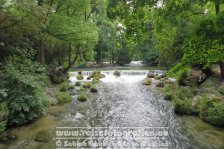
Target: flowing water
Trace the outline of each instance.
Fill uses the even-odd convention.
[[[96,126],[98,131],[107,128],[111,128],[122,129],[122,131],[136,130],[144,127],[145,131],[155,129],[166,129],[169,135],[161,138],[163,142],[168,142],[168,149],[224,149],[224,130],[219,128],[214,127],[201,121],[199,118],[190,116],[176,116],[172,108],[172,105],[169,101],[163,100],[163,96],[160,91],[154,85],[150,86],[143,86],[142,82],[148,72],[147,70],[136,71],[130,70],[128,71],[121,71],[121,77],[116,77],[112,75],[113,71],[102,71],[106,76],[97,87],[99,93],[88,93],[88,100],[85,102],[80,102],[76,100],[78,95],[78,88],[73,90],[73,97],[74,99],[71,104],[53,107],[48,114],[30,125],[12,129],[6,132],[6,134],[13,135],[17,135],[18,139],[14,142],[10,144],[0,144],[0,149],[11,149],[15,148],[28,149],[34,148],[43,149],[54,149],[56,140],[52,139],[46,143],[39,143],[34,141],[36,133],[40,130],[44,130],[50,132],[50,138],[55,138],[56,127],[73,127],[96,128]],[[126,138],[121,138],[129,144],[128,148],[137,148],[136,146],[143,148],[141,145],[147,142],[149,142],[154,138],[130,135]],[[78,72],[72,72],[70,79],[74,84],[76,80],[75,76]],[[155,70],[151,73],[156,73],[160,75],[165,72]],[[87,71],[83,73],[86,77],[93,72]],[[102,140],[108,139],[107,137],[103,137]],[[94,139],[87,136],[85,137],[89,139]],[[89,148],[93,148],[95,147],[90,145]],[[155,147],[147,147],[149,148],[156,148]]]

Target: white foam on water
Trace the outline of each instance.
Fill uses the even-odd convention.
[[[123,83],[134,83],[138,82],[142,80],[147,76],[145,75],[122,75],[119,77],[117,77],[113,75],[109,75],[105,74],[105,78],[102,78],[101,81],[105,83],[120,83],[118,82]]]

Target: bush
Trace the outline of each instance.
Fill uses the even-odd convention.
[[[214,125],[221,126],[223,127],[224,125],[224,103],[220,102],[214,102],[212,107],[210,108],[208,108],[208,115],[207,119],[210,123]]]
[[[224,86],[223,86],[221,88],[220,86],[219,92],[220,90],[220,94],[224,95]]]
[[[16,63],[9,62],[5,65],[4,70],[1,70],[0,77],[0,86],[2,86],[7,89],[7,93],[8,95],[7,100],[8,104],[9,115],[7,119],[7,124],[10,125],[21,125],[31,121],[35,119],[41,115],[44,111],[44,110],[49,104],[49,102],[44,90],[45,84],[44,86],[44,82],[46,82],[47,78],[45,72],[39,72],[41,71],[36,72],[36,70],[39,70],[38,67],[42,67],[36,63],[30,61],[30,60],[25,59],[24,58],[22,62],[17,61]]]
[[[176,97],[181,99],[188,98],[192,98],[195,94],[196,96],[196,90],[194,88],[190,87],[184,87],[173,84],[166,84],[163,90],[164,96],[165,94],[165,99],[167,100],[171,100],[175,98]]]
[[[145,78],[144,83],[143,81],[143,85],[148,85],[146,86],[151,85],[152,82],[150,78]]]
[[[198,114],[198,106],[197,104],[193,106],[191,100],[196,93],[196,90],[195,92],[194,88],[187,87],[183,87],[176,85],[172,85],[168,84],[167,86],[166,84],[163,90],[164,95],[166,100],[172,100],[173,102],[174,109],[176,113],[181,114]]]
[[[1,121],[0,124],[0,132],[3,132],[6,128],[6,121]]]
[[[192,114],[197,113],[197,109],[193,109],[195,108],[193,107],[190,99],[186,98],[182,99],[175,97],[173,100],[174,110],[176,113],[181,114]]]
[[[64,82],[59,85],[59,90],[62,91],[69,91],[67,90],[72,89],[75,87],[68,82]]]
[[[222,100],[216,99],[209,100],[208,98],[204,97],[200,100],[200,106],[199,104],[200,109],[199,110],[200,118],[201,118],[205,121],[217,126],[222,126],[223,128],[224,124],[224,102]]]
[[[163,93],[165,97],[166,100],[172,100],[175,96],[174,92],[176,92],[178,88],[176,85],[165,85],[164,90],[163,88]]]
[[[81,82],[78,82],[78,80],[75,84],[75,86],[81,86]]]
[[[98,92],[98,91],[95,85],[92,85],[91,88],[91,90],[89,91],[94,92]]]
[[[191,98],[198,93],[197,92],[195,89],[195,88],[187,86],[185,87],[181,87],[179,93],[179,97],[184,98],[184,97],[189,98]]]
[[[179,84],[180,85],[184,85],[185,86],[186,85],[186,81],[190,75],[190,69],[182,69],[184,70],[180,71],[179,75],[178,73],[177,81]]]
[[[78,100],[82,102],[87,101],[87,96],[85,92],[80,92],[82,93],[78,96]]]
[[[55,94],[56,97],[59,104],[61,104],[71,102],[72,98],[70,94],[67,92],[59,92]]]
[[[86,82],[83,84],[83,88],[90,88],[91,86],[91,82]]]
[[[6,96],[3,98],[1,96],[1,92],[0,94],[0,128],[0,132],[4,131],[6,129],[6,125],[7,119],[9,115],[8,103],[9,102],[5,100],[4,100],[5,98],[8,96]],[[5,101],[2,101],[1,101],[2,99]],[[4,94],[6,95],[8,94]]]
[[[81,75],[77,75],[79,76],[76,76],[77,80],[83,80],[85,78]]]

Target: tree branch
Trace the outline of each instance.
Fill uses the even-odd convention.
[[[0,27],[1,30],[9,28],[14,26],[18,24],[28,16],[28,14],[26,15],[19,20],[7,26]]]

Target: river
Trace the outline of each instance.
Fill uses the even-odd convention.
[[[50,149],[56,148],[55,143],[58,141],[55,133],[58,128],[69,127],[79,127],[79,130],[85,128],[97,128],[98,131],[103,129],[112,128],[127,131],[135,129],[144,129],[145,131],[159,129],[166,130],[169,134],[165,137],[161,137],[163,142],[168,142],[167,148],[172,149],[224,149],[224,129],[214,127],[200,120],[199,118],[191,116],[179,116],[174,113],[171,102],[164,100],[161,91],[154,86],[143,86],[142,82],[148,71],[144,70],[139,71],[133,70],[126,70],[122,72],[121,77],[116,77],[112,75],[112,71],[105,71],[106,77],[101,80],[97,87],[98,89],[98,93],[88,93],[88,100],[85,102],[80,102],[77,100],[78,88],[73,90],[73,100],[71,103],[60,106],[52,107],[47,114],[33,123],[26,126],[11,129],[5,132],[5,134],[17,136],[17,140],[9,144],[0,144],[0,149],[36,149]],[[122,140],[129,143],[127,148],[145,148],[147,147],[140,146],[145,142],[150,142],[153,137],[136,137],[132,135],[127,138],[122,138]],[[39,130],[43,130],[49,132],[49,138],[51,138],[48,142],[42,143],[34,141],[35,135]],[[70,79],[74,85],[76,80],[75,76],[76,72],[72,72]],[[85,77],[92,72],[84,72]],[[161,71],[153,71],[156,73],[164,73]],[[102,140],[108,139],[107,137],[103,137]],[[88,148],[94,148],[91,144]],[[152,146],[147,148],[157,148]],[[85,138],[93,139],[88,137]]]

